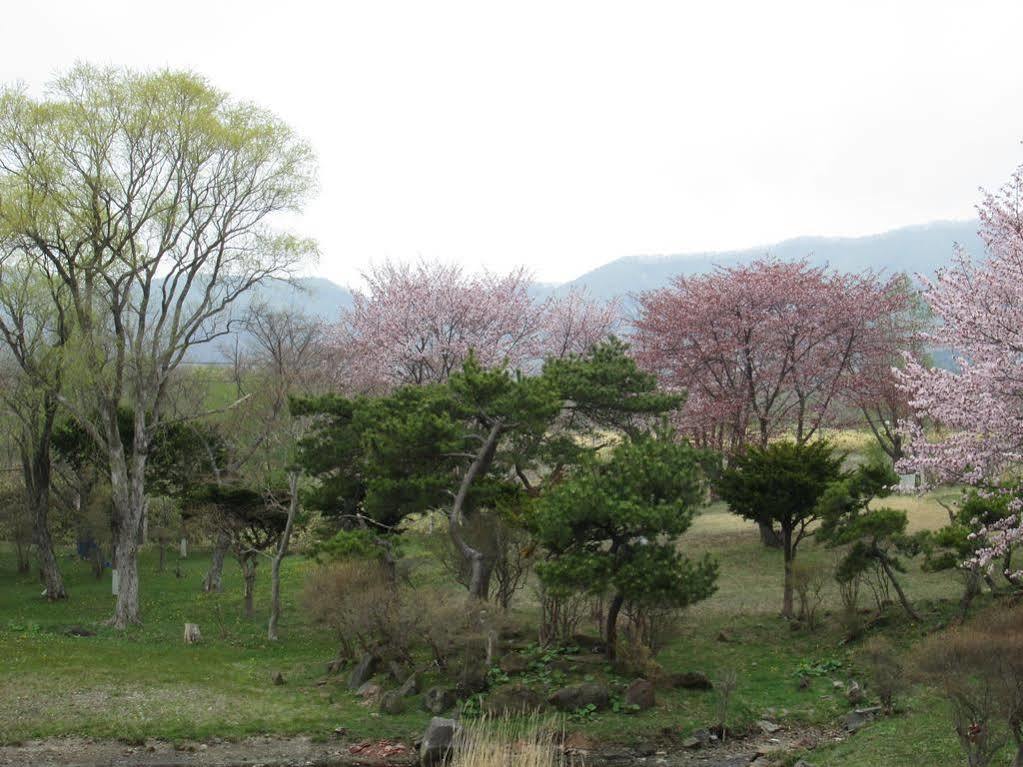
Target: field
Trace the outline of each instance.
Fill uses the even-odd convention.
[[[280,643],[267,642],[263,615],[251,622],[241,618],[241,583],[236,564],[227,561],[224,594],[204,595],[197,588],[207,565],[206,552],[196,551],[180,562],[172,554],[167,571],[156,573],[156,552],[148,551],[142,562],[143,626],[121,634],[101,625],[112,609],[109,575],[96,581],[85,563],[63,557],[71,595],[69,602],[50,605],[39,599],[35,577],[14,575],[13,556],[5,550],[0,567],[0,740],[5,743],[66,735],[137,740],[152,737],[178,742],[266,733],[282,735],[305,733],[324,739],[343,726],[352,738],[415,738],[430,715],[415,709],[398,716],[376,714],[346,690],[341,677],[325,678],[325,664],[336,654],[332,636],[303,620],[298,598],[311,562],[298,556],[287,559],[282,576],[285,605]],[[850,707],[833,683],[857,676],[834,615],[825,615],[823,627],[814,632],[792,631],[780,618],[781,554],[761,548],[753,527],[715,504],[704,511],[682,541],[691,552],[711,552],[721,563],[718,593],[688,612],[682,629],[656,659],[668,671],[737,671],[738,686],[730,720],[740,726],[770,715],[791,729],[814,726],[829,727]],[[928,691],[920,688],[904,702],[904,713],[869,726],[849,740],[815,750],[811,759],[817,767],[956,763],[960,758],[942,703]],[[690,691],[661,692],[657,708],[640,714],[610,712],[571,718],[565,725],[597,740],[623,744],[654,742],[670,750],[693,730],[714,723],[714,694]],[[910,624],[894,609],[883,629],[904,646],[943,624],[953,608],[959,585],[953,574],[921,572],[917,563],[910,563],[904,586],[923,614],[923,624]],[[896,498],[891,505],[903,505],[916,529],[937,527],[946,515],[933,498]],[[837,555],[810,542],[800,554],[806,561],[829,562]],[[187,647],[180,636],[185,621],[200,624],[204,642]],[[265,609],[269,587],[265,565],[258,581],[257,610]],[[839,599],[829,583],[824,610],[835,611]],[[91,638],[64,635],[74,625],[96,632]],[[810,675],[810,689],[798,690],[799,672]],[[280,670],[285,685],[273,686],[270,676]],[[863,606],[871,604],[870,592],[860,595]]]

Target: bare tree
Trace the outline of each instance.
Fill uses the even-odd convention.
[[[120,628],[140,621],[137,559],[145,505],[145,467],[153,436],[163,417],[168,382],[193,346],[220,338],[230,331],[230,310],[238,298],[268,278],[285,273],[314,248],[310,242],[270,230],[273,213],[298,210],[312,185],[312,151],[274,116],[250,104],[235,102],[194,74],[166,71],[144,74],[81,65],[53,82],[46,101],[33,100],[22,90],[8,88],[0,98],[0,232],[19,260],[46,265],[54,283],[68,294],[69,350],[77,386],[57,396],[108,455],[113,503],[115,562],[121,578],[113,625]],[[122,440],[117,421],[118,406],[129,405],[134,413],[130,440]]]

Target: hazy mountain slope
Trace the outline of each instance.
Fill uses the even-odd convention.
[[[697,274],[711,270],[714,266],[740,263],[768,253],[785,261],[806,257],[814,264],[827,264],[839,271],[883,270],[888,273],[899,271],[929,275],[950,260],[955,242],[963,245],[972,255],[981,256],[984,247],[976,234],[977,220],[957,222],[942,222],[902,228],[876,235],[852,238],[800,237],[769,245],[737,251],[661,256],[637,256],[623,257],[584,274],[555,290],[560,293],[574,286],[586,286],[592,295],[603,298],[628,295],[663,286],[678,274]]]

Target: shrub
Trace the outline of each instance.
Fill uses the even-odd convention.
[[[896,649],[889,640],[883,637],[875,637],[866,642],[858,653],[857,662],[864,671],[871,688],[877,693],[885,714],[891,714],[894,710],[895,697],[906,689],[907,683],[905,666]]]
[[[340,642],[341,656],[350,658],[361,652],[370,652],[398,660],[410,660],[413,637],[421,636],[419,601],[409,598],[408,589],[400,587],[391,580],[383,565],[377,561],[362,559],[347,559],[318,568],[307,581],[302,601],[313,620],[334,630]]]
[[[978,617],[974,622],[933,637],[918,649],[915,664],[918,674],[941,690],[950,703],[954,729],[971,767],[986,767],[1010,735],[1017,748],[1015,764],[1023,764],[1023,610],[1018,609],[992,611]]]
[[[818,613],[823,600],[823,591],[826,580],[826,572],[823,566],[815,564],[793,563],[793,587],[796,593],[799,606],[797,618],[802,623],[810,630],[816,629],[818,624]]]
[[[734,693],[738,685],[738,675],[734,668],[725,668],[718,671],[714,676],[712,680],[716,697],[716,710],[719,730],[722,742],[725,742],[727,735],[727,721],[730,704]]]

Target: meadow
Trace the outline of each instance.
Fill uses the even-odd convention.
[[[71,735],[138,741],[153,737],[179,743],[260,734],[329,737],[340,727],[353,739],[386,738],[412,741],[431,716],[415,707],[400,715],[379,714],[346,689],[344,675],[327,675],[325,666],[335,655],[335,638],[305,618],[300,599],[303,582],[315,563],[298,554],[284,562],[282,641],[267,642],[263,614],[250,621],[242,618],[242,588],[237,566],[228,561],[222,594],[203,594],[198,587],[208,563],[207,552],[194,549],[185,560],[172,555],[164,572],[157,572],[156,551],[147,550],[142,563],[143,625],[121,633],[103,625],[113,606],[108,574],[95,580],[87,563],[62,555],[71,599],[52,605],[41,599],[34,575],[15,575],[13,555],[4,549],[0,569],[0,742],[9,743]],[[959,754],[943,703],[931,691],[918,687],[900,703],[901,713],[875,722],[848,739],[827,743],[840,732],[835,723],[851,707],[834,682],[859,678],[852,644],[846,644],[837,619],[838,595],[831,582],[825,585],[822,624],[817,630],[794,630],[780,616],[781,554],[760,546],[754,527],[715,503],[703,511],[681,543],[691,553],[709,552],[721,562],[718,589],[712,597],[689,609],[677,633],[655,658],[665,671],[703,671],[713,678],[724,669],[734,669],[739,679],[728,722],[739,731],[768,716],[791,731],[812,730],[826,743],[806,757],[819,767],[954,762]],[[587,712],[568,717],[565,727],[595,742],[631,746],[646,743],[677,751],[688,734],[715,722],[715,695],[704,691],[670,690],[658,693],[658,706],[646,712]],[[921,624],[910,623],[892,606],[874,628],[905,648],[947,623],[957,601],[959,582],[952,573],[927,573],[911,560],[903,584],[923,616]],[[939,527],[947,514],[933,496],[890,498],[890,505],[905,508],[915,530]],[[839,555],[808,540],[800,557],[826,567]],[[204,641],[185,646],[181,635],[184,622],[199,623]],[[268,579],[263,571],[257,583],[257,612],[268,603]],[[528,586],[515,609],[526,614],[536,609]],[[602,666],[591,673],[619,684],[627,683]],[[422,563],[421,579],[433,580],[427,556],[412,557]],[[68,636],[74,627],[86,629],[95,636]],[[414,531],[407,546],[414,556],[418,547]],[[285,676],[283,686],[270,682],[277,671]],[[871,595],[864,593],[860,604],[870,608]],[[799,677],[808,679],[808,689],[800,689]]]

